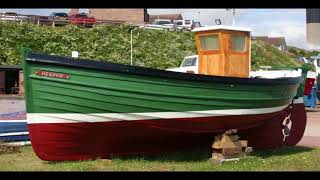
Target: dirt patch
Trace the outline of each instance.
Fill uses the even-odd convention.
[[[14,153],[21,152],[20,149],[20,147],[19,146],[11,145],[7,145],[2,143],[1,145],[0,143],[0,155],[6,153]]]

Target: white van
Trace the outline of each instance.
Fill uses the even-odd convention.
[[[177,29],[183,29],[192,30],[194,27],[195,22],[192,20],[176,20],[174,21],[177,27]]]

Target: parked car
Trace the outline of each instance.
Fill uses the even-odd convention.
[[[194,22],[194,27],[192,29],[200,27],[202,27],[201,23],[199,22]]]
[[[157,19],[153,21],[152,24],[146,24],[142,26],[139,27],[149,29],[162,30],[166,29],[171,30],[176,30],[176,24],[172,21],[168,19]]]
[[[83,26],[87,27],[91,27],[96,23],[96,19],[93,17],[89,17],[87,14],[83,13],[78,13],[80,14],[76,14],[69,16],[69,22],[70,24],[74,24]]]
[[[175,68],[167,69],[165,70],[170,71],[180,72],[189,73],[198,74],[198,55],[194,55],[190,56],[186,56],[181,64],[179,68]]]
[[[176,20],[175,23],[177,24],[177,28],[180,29],[191,30],[198,27],[201,27],[201,23],[200,22],[196,22],[193,20]]]
[[[153,25],[164,26],[162,27],[169,28],[176,28],[177,26],[174,22],[169,19],[155,19],[153,23],[151,24]]]
[[[173,21],[172,21],[169,19],[155,19],[153,23],[151,24],[158,25],[174,25]]]
[[[0,20],[7,21],[20,21],[20,19],[17,13],[13,12],[5,12],[5,13],[0,15]]]
[[[55,25],[67,25],[69,22],[69,18],[67,13],[59,12],[54,12],[50,14],[48,18],[49,21],[50,19],[50,21],[55,23]]]

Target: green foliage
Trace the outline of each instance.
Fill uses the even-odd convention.
[[[252,57],[251,66],[252,70],[258,70],[260,66],[272,66],[291,67],[299,67],[303,64],[293,58],[288,54],[279,50],[275,47],[269,44],[265,43],[261,41],[254,41],[252,42],[252,46],[251,59]]]
[[[7,65],[20,64],[20,48],[25,47],[29,48],[33,51],[57,55],[70,56],[72,51],[79,51],[79,58],[85,59],[89,59],[119,63],[124,64],[130,64],[131,51],[130,50],[130,26],[112,26],[104,25],[89,29],[82,29],[76,26],[57,27],[53,28],[49,26],[39,26],[32,24],[21,24],[5,22],[0,22],[0,65]],[[180,64],[184,56],[196,54],[196,47],[194,41],[194,34],[189,32],[185,33],[139,29],[133,32],[133,59],[134,65],[163,69],[170,67],[175,67]]]
[[[320,54],[320,51],[314,51],[316,50],[309,52],[306,54],[306,57],[316,56]]]
[[[290,47],[289,45],[288,50],[288,51],[295,55],[297,57],[301,56],[304,57],[310,58],[312,56],[318,56],[316,55],[320,54],[320,51],[312,50],[314,51],[309,51],[302,49],[294,47]]]
[[[97,26],[91,29],[83,29],[72,25],[64,27],[38,26],[34,24],[26,23],[21,24],[8,22],[0,22],[0,65],[10,65],[21,64],[20,51],[22,47],[26,47],[38,52],[57,55],[70,56],[72,51],[79,51],[79,58],[118,63],[125,64],[130,64],[130,30],[133,28],[129,26],[117,26],[103,25]],[[156,30],[138,29],[133,32],[133,65],[162,69],[174,67],[178,67],[185,56],[197,54],[194,33],[190,32],[179,32]],[[252,47],[252,69],[255,70],[264,65],[298,65],[298,63],[286,54],[278,50],[272,46],[261,42],[253,42]]]

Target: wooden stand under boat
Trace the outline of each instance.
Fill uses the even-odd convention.
[[[251,153],[253,149],[251,148],[253,147],[248,147],[248,141],[246,140],[239,140],[239,136],[237,134],[236,136],[237,130],[229,130],[222,134],[215,136],[215,139],[213,144],[212,145],[213,154],[212,152],[212,158],[210,158],[210,161],[217,163],[221,163],[225,161],[239,160],[240,157],[244,155],[244,153]]]

